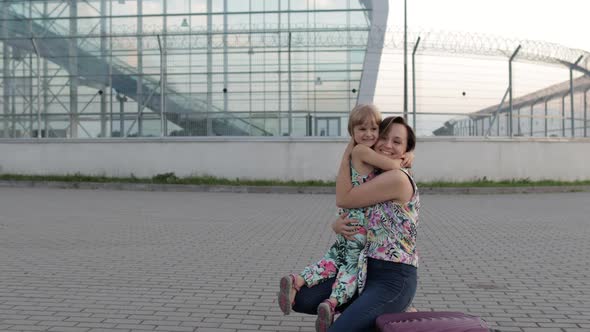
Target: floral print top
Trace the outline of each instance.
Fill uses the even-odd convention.
[[[412,176],[408,169],[400,169],[406,174],[410,180],[414,189],[414,193],[409,202],[402,204],[391,201],[384,202],[376,204],[368,208],[367,215],[367,242],[365,247],[359,258],[359,293],[363,289],[366,278],[367,257],[375,259],[407,264],[417,267],[419,258],[416,249],[416,242],[418,219],[420,204],[418,189]]]
[[[368,214],[367,255],[368,257],[381,260],[397,262],[412,265],[418,267],[418,254],[416,251],[416,239],[420,201],[417,187],[412,177],[406,169],[401,169],[409,178],[414,189],[414,193],[409,202],[402,204],[391,201],[379,203],[371,207]]]
[[[364,208],[346,209],[338,208],[338,215],[340,216],[344,215],[351,219],[354,219],[359,221],[358,225],[366,226],[368,208]],[[379,170],[375,169],[365,176],[361,174],[353,167],[351,161],[350,166],[351,176],[351,180],[353,187],[358,186],[374,178],[379,174]]]

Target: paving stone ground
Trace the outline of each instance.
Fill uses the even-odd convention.
[[[329,226],[335,215],[334,195],[257,194],[67,190],[34,188],[0,188],[0,331],[77,331],[86,332],[195,331],[199,332],[272,331],[313,331],[314,317],[298,314],[285,316],[278,310],[275,299],[279,277],[289,272],[297,271],[321,256],[335,238]],[[418,291],[414,304],[420,310],[458,310],[480,315],[494,327],[503,331],[543,332],[547,331],[590,331],[590,193],[563,193],[559,194],[495,195],[423,195],[418,241],[422,256]]]

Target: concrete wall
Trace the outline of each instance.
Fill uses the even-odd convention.
[[[200,138],[136,139],[64,140],[60,139],[40,140],[0,140],[0,172],[7,173],[49,175],[81,173],[87,175],[127,176],[148,177],[161,173],[174,172],[177,176],[206,175],[228,178],[237,178],[296,180],[334,180],[341,155],[347,140],[330,138],[232,138],[204,137]],[[590,180],[590,139],[544,139],[518,138],[513,140],[503,139],[459,138],[420,138],[417,143],[416,158],[414,167],[418,181],[466,181],[485,177],[491,180],[528,178],[532,180],[548,179],[571,180]]]

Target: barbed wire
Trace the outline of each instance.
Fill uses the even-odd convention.
[[[409,46],[413,47],[418,37],[420,37],[420,42],[417,52],[430,52],[457,53],[476,55],[510,57],[517,47],[521,46],[516,58],[518,59],[555,64],[562,64],[562,61],[573,63],[581,56],[586,59],[583,66],[588,69],[588,59],[590,59],[590,52],[580,49],[571,48],[555,43],[544,41],[526,39],[510,38],[490,34],[471,32],[460,32],[436,30],[424,30],[420,31],[408,31]],[[384,47],[403,48],[403,31],[395,29],[392,37],[386,39]]]
[[[117,47],[134,48],[137,44],[137,38],[148,39],[144,49],[157,48],[156,42],[150,44],[149,39],[160,35],[165,38],[166,46],[172,48],[208,48],[212,47],[247,48],[251,51],[256,48],[281,47],[289,45],[293,48],[330,47],[362,47],[392,49],[402,49],[404,45],[404,31],[402,27],[392,26],[373,26],[369,27],[365,24],[352,25],[340,24],[308,24],[302,23],[286,24],[255,22],[229,25],[195,26],[169,25],[165,28],[158,24],[142,24],[142,33],[138,33],[137,24],[119,24],[110,27],[111,31],[107,35],[96,33],[58,36],[64,38],[113,38]],[[451,31],[418,28],[408,30],[408,46],[412,49],[420,37],[420,42],[417,53],[438,53],[483,56],[510,57],[517,47],[521,47],[516,59],[553,64],[573,64],[581,55],[585,60],[580,67],[588,70],[590,52],[584,50],[571,48],[555,43],[544,41],[503,37],[486,33]],[[1,39],[35,38],[30,19],[9,10],[9,19],[0,20],[3,30],[10,32]]]

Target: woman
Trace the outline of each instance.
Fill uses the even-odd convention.
[[[331,308],[331,312],[318,314],[327,315],[330,320],[334,312],[346,309],[330,328],[331,332],[344,331],[350,332],[361,331],[374,331],[376,318],[383,313],[402,312],[410,305],[416,292],[418,257],[416,251],[416,228],[418,220],[419,200],[418,190],[412,176],[405,169],[388,171],[379,175],[372,180],[352,188],[349,163],[350,153],[354,145],[351,141],[344,152],[337,179],[336,190],[337,206],[344,208],[357,208],[366,207],[370,208],[367,235],[367,243],[364,258],[359,261],[361,265],[359,276],[359,296],[340,308]],[[412,130],[401,117],[390,117],[383,120],[380,126],[380,136],[374,148],[379,153],[394,159],[403,158],[406,152],[412,151],[415,146],[415,136]],[[319,304],[330,295],[333,280],[329,280],[311,288],[303,287],[296,295],[293,311],[315,315]],[[352,220],[340,218],[333,223],[334,231],[346,237],[350,237],[357,233],[357,228],[348,225]]]

